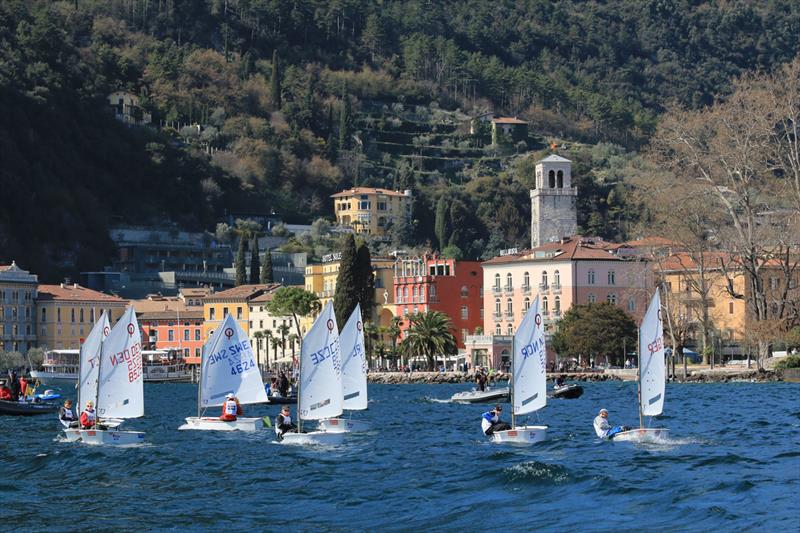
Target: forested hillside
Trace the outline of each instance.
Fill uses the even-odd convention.
[[[654,130],[660,114],[673,103],[698,108],[728,93],[731,79],[749,69],[771,69],[796,57],[800,48],[800,6],[793,1],[747,2],[422,1],[298,0],[98,0],[44,1],[6,0],[0,4],[0,262],[14,259],[46,280],[106,265],[111,249],[106,230],[111,223],[174,223],[187,229],[211,229],[224,211],[275,212],[290,221],[305,222],[331,215],[330,193],[356,184],[415,189],[415,225],[393,229],[393,244],[441,246],[474,258],[527,240],[529,209],[527,192],[534,159],[554,140],[576,164],[582,229],[612,238],[624,236],[637,207],[628,205],[623,171]],[[485,131],[469,133],[469,119],[488,111],[522,117],[531,123],[529,139],[511,146],[489,146]],[[135,94],[153,118],[151,127],[129,127],[113,119],[106,97],[119,89]],[[443,208],[447,229],[445,242],[439,242],[433,223]]]

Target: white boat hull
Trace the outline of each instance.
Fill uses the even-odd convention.
[[[324,419],[319,421],[318,429],[321,431],[332,432],[365,432],[371,430],[371,425],[367,422],[356,420],[341,418],[333,418],[329,419]]]
[[[257,431],[263,427],[263,422],[261,418],[248,418],[240,417],[233,421],[225,421],[212,417],[186,417],[186,423],[177,428],[180,430],[194,430],[217,431]]]
[[[39,381],[40,385],[51,386],[49,385],[58,386],[76,385],[78,378],[77,373],[63,373],[43,371],[31,371],[30,374],[33,381]]]
[[[618,433],[610,440],[616,441],[641,442],[656,442],[661,441],[668,436],[668,430],[663,428],[637,428]]]
[[[510,392],[508,387],[501,387],[503,388],[492,389],[481,391],[473,390],[454,394],[451,398],[451,402],[474,403],[505,402],[508,402],[510,397]]]
[[[80,430],[80,441],[86,444],[93,445],[128,445],[144,443],[145,432],[111,430]]]
[[[76,428],[64,428],[64,432],[67,442],[75,442],[80,440],[80,429]]]
[[[285,433],[280,444],[295,445],[338,445],[343,443],[345,432],[312,431],[307,433]]]
[[[520,444],[531,445],[539,442],[546,441],[548,426],[522,426],[513,428],[511,430],[497,431],[492,434],[492,441],[496,443]]]

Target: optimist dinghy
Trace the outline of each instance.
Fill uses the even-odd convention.
[[[511,385],[512,421],[510,430],[495,431],[492,435],[493,442],[529,445],[546,440],[548,426],[534,425],[517,426],[516,417],[537,411],[545,406],[547,398],[546,385],[546,351],[543,322],[539,309],[539,296],[537,295],[532,305],[528,310],[514,336],[512,348],[512,361],[513,371]]]
[[[343,413],[343,397],[339,335],[332,303],[330,301],[320,314],[303,340],[299,359],[298,402],[298,432],[286,433],[279,437],[281,444],[308,445],[333,445],[343,442],[345,433],[340,431],[324,431],[320,430],[302,433],[303,420],[320,420],[338,417]],[[274,431],[279,434],[277,426]]]
[[[360,304],[357,304],[354,310],[340,334],[340,344],[342,356],[342,372],[343,408],[349,410],[364,410],[368,409],[367,386],[367,362],[365,356],[363,326]],[[330,432],[338,431],[343,432],[360,432],[369,431],[371,425],[364,421],[354,420],[350,418],[327,418],[319,421],[319,429]]]
[[[178,430],[245,431],[255,431],[264,426],[261,418],[237,417],[236,421],[225,421],[217,417],[202,417],[203,412],[210,407],[221,406],[225,403],[227,394],[234,394],[241,404],[267,403],[268,399],[260,371],[253,356],[252,347],[247,336],[232,315],[228,314],[222,324],[215,332],[203,348],[201,360],[200,378],[198,384],[197,417],[186,417],[186,422]]]
[[[618,433],[613,436],[613,441],[652,442],[665,438],[668,434],[668,430],[661,428],[644,428],[644,416],[657,416],[663,412],[666,384],[665,358],[663,338],[663,328],[660,295],[658,288],[651,301],[639,331],[638,399],[640,427]]]

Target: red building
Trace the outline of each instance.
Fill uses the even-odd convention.
[[[199,364],[202,351],[203,341],[202,331],[203,327],[203,308],[191,309],[143,312],[138,318],[147,349],[170,350],[175,350],[183,356],[188,364]]]
[[[426,254],[420,257],[398,258],[394,265],[394,284],[396,308],[396,316],[405,317],[419,312],[440,311],[449,316],[455,329],[454,333],[459,349],[465,349],[466,335],[475,333],[476,328],[483,328],[482,292],[483,276],[481,263],[476,261],[459,261]],[[401,327],[403,338],[409,325],[409,320],[403,320]]]

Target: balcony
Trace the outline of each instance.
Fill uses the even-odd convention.
[[[492,292],[495,294],[500,294],[501,292],[501,287],[497,285],[496,285],[492,287]]]
[[[552,313],[553,317],[555,317],[557,318],[561,316],[561,310],[559,309],[554,309]]]
[[[540,283],[539,286],[539,290],[542,291],[547,291],[549,287],[548,284],[544,283]]]
[[[508,320],[513,320],[514,316],[514,315],[513,311],[508,311],[508,309],[505,313],[505,318]]]
[[[531,290],[531,288],[530,284],[523,284],[521,287],[523,294],[530,294]]]
[[[554,284],[550,287],[553,294],[561,294],[561,285],[559,284]]]
[[[501,320],[502,318],[502,313],[498,312],[494,312],[493,315],[494,320],[497,321]]]
[[[505,285],[504,287],[504,291],[507,293],[509,293],[513,292],[513,286],[511,285]]]

